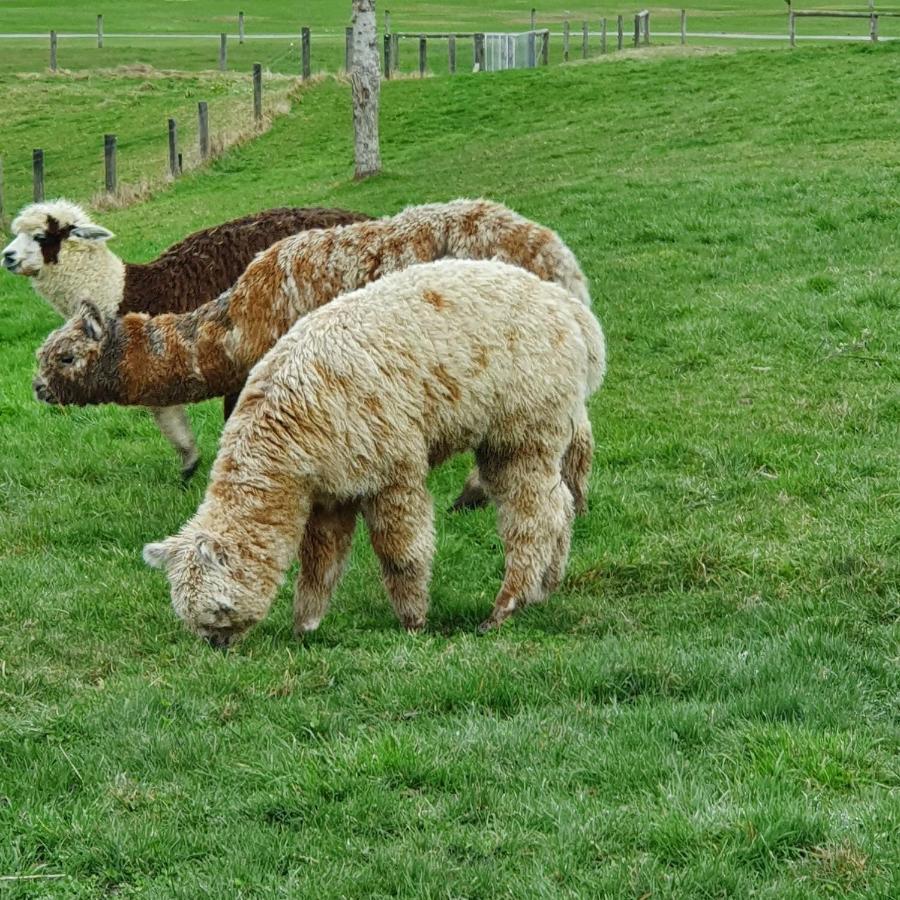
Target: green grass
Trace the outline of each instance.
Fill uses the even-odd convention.
[[[163,69],[204,70],[218,67],[218,33],[229,33],[228,62],[233,71],[248,72],[255,61],[275,72],[296,74],[300,67],[298,39],[255,39],[253,35],[276,34],[298,35],[302,25],[312,28],[312,70],[334,72],[343,66],[344,41],[343,30],[350,22],[350,0],[305,0],[303,4],[281,0],[246,5],[246,32],[249,38],[242,46],[237,41],[237,12],[242,4],[205,1],[163,3],[138,0],[115,4],[104,11],[105,42],[102,50],[97,49],[95,37],[73,38],[66,34],[95,34],[98,4],[22,1],[4,15],[3,33],[49,34],[51,28],[60,33],[59,66],[73,71],[141,62]],[[507,0],[501,5],[486,5],[475,0],[412,1],[379,5],[379,29],[384,25],[384,9],[391,9],[393,30],[405,32],[433,31],[521,31],[529,27],[531,7],[538,6],[537,25],[552,28],[551,61],[562,61],[561,23],[568,19],[573,27],[572,55],[581,55],[581,21],[589,20],[592,32],[599,32],[601,17],[607,17],[613,46],[616,15],[624,14],[626,43],[633,32],[633,14],[640,8],[649,8],[657,43],[675,43],[677,38],[660,36],[678,31],[681,4],[658,6],[589,3],[573,6],[566,0],[551,0],[537,5],[533,0]],[[787,8],[783,0],[698,0],[686,6],[689,32],[744,32],[780,35],[787,41]],[[0,73],[43,71],[49,64],[48,37],[0,41]],[[868,35],[868,20],[804,19],[798,23],[798,35]],[[865,0],[811,0],[797,8],[868,10]],[[416,41],[404,42],[401,64],[406,71],[417,70]],[[429,50],[434,70],[443,70],[447,44],[433,40]],[[195,40],[115,37],[118,32],[161,35],[199,35]],[[900,19],[881,18],[880,34],[900,38]],[[458,66],[471,66],[471,49],[468,42],[460,42]],[[599,54],[599,37],[592,38],[591,55]],[[716,38],[693,38],[692,43],[717,43]]]
[[[30,399],[34,349],[57,320],[22,280],[3,275],[0,429],[0,875],[63,875],[57,880],[0,883],[4,896],[639,897],[896,897],[900,846],[898,481],[900,298],[895,100],[871,87],[900,77],[900,48],[888,46],[648,58],[492,76],[391,83],[383,89],[383,176],[353,184],[347,87],[322,83],[266,135],[138,207],[103,214],[126,258],[147,258],[191,229],[275,203],[334,203],[383,214],[409,203],[482,193],[557,228],[585,265],[610,344],[610,373],[591,410],[598,444],[588,517],[576,523],[569,577],[559,594],[484,639],[473,635],[499,584],[502,562],[491,511],[453,517],[443,513],[469,466],[460,458],[433,475],[439,538],[429,630],[418,638],[399,633],[362,533],[331,613],[316,636],[301,646],[290,637],[289,581],[267,620],[231,653],[215,653],[183,632],[170,611],[164,580],[140,563],[141,544],[176,530],[198,505],[221,426],[217,403],[193,408],[206,462],[188,491],[179,489],[175,458],[139,411],[109,408],[55,412]],[[82,197],[93,193],[94,175],[85,172]]]
[[[86,73],[70,78],[44,74],[11,78],[5,86],[3,105],[4,122],[0,150],[3,161],[4,201],[9,215],[33,198],[32,148],[43,148],[45,196],[73,195],[87,200],[104,189],[104,134],[117,135],[117,169],[120,188],[164,182],[168,171],[168,117],[177,119],[178,142],[186,169],[199,164],[197,102],[207,101],[212,150],[232,142],[241,132],[252,132],[252,78],[235,74],[225,77],[186,73],[175,77],[126,69],[118,73],[94,74]],[[274,75],[264,80],[264,110],[267,114],[287,108],[296,80]]]

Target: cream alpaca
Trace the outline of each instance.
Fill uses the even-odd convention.
[[[424,483],[430,467],[454,454],[474,448],[485,486],[496,505],[506,559],[505,577],[486,628],[501,624],[517,607],[544,599],[562,578],[569,548],[573,502],[559,470],[574,420],[583,419],[587,394],[599,386],[605,370],[605,345],[600,327],[585,305],[562,288],[502,262],[445,261],[411,267],[346,296],[300,320],[255,367],[225,429],[204,502],[178,535],[145,547],[144,560],[168,571],[174,609],[190,630],[222,646],[264,617],[297,547],[302,565],[295,592],[295,628],[298,634],[318,628],[349,551],[358,510],[364,515],[394,609],[405,628],[424,626],[434,543],[432,503]]]
[[[16,238],[2,251],[2,265],[12,273],[29,277],[36,292],[66,318],[74,315],[83,299],[90,298],[100,311],[109,316],[137,312],[152,314],[187,312],[212,299],[232,285],[255,255],[280,239],[309,227],[325,227],[367,219],[365,215],[336,210],[313,208],[290,208],[270,209],[191,234],[148,263],[125,263],[106,246],[113,233],[96,223],[77,205],[61,199],[26,205],[11,225]],[[185,478],[193,472],[199,457],[185,409],[169,405],[151,410],[161,430],[180,454]],[[226,398],[226,414],[237,398]]]
[[[498,204],[483,200],[458,200],[448,203],[412,207],[391,218],[297,234],[271,247],[249,266],[230,292],[186,315],[126,316],[120,319],[75,318],[51,335],[39,352],[39,370],[34,393],[48,402],[68,404],[116,403],[164,405],[197,401],[239,390],[250,369],[298,317],[347,292],[414,263],[442,258],[497,259],[524,267],[546,281],[557,282],[586,305],[590,303],[586,280],[573,253],[554,232]],[[576,474],[589,467],[593,444],[588,424],[575,432],[565,468]],[[471,505],[483,499],[475,478],[457,504]],[[567,476],[571,487],[586,477],[584,473]],[[584,497],[577,495],[576,506],[583,509]]]

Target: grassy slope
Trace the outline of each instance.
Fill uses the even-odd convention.
[[[3,127],[0,150],[3,160],[4,200],[9,218],[33,197],[32,148],[45,149],[45,196],[73,195],[85,200],[102,191],[104,183],[104,134],[117,135],[117,169],[120,188],[164,180],[168,167],[168,117],[175,117],[185,170],[198,163],[197,104],[202,99],[208,102],[211,143],[214,150],[232,135],[248,130],[252,119],[252,86],[250,76],[229,75],[225,78],[198,74],[168,78],[152,72],[142,75],[126,69],[117,74],[86,75],[69,78],[46,74],[12,78],[4,88]],[[264,108],[267,112],[284,107],[295,80],[276,76],[264,81]]]
[[[891,98],[866,87],[900,75],[900,52],[884,47],[631,61],[498,76],[387,85],[383,97],[385,175],[353,185],[345,87],[323,84],[265,137],[141,207],[104,215],[125,255],[146,257],[190,229],[268,204],[328,202],[379,212],[460,194],[490,194],[559,229],[583,261],[610,341],[610,376],[593,409],[598,445],[590,517],[577,523],[568,585],[551,601],[484,639],[472,635],[499,582],[501,560],[491,512],[440,517],[430,630],[418,639],[399,634],[362,535],[330,616],[305,647],[290,640],[289,583],[266,622],[235,652],[217,655],[182,633],[168,607],[163,581],[139,562],[140,544],[178,528],[201,497],[206,466],[186,493],[176,486],[176,464],[152,426],[133,410],[97,409],[57,414],[31,402],[32,352],[55,319],[22,282],[5,276],[0,331],[6,363],[0,382],[0,605],[0,847],[0,873],[65,873],[63,881],[37,883],[37,893],[130,895],[451,896],[896,896],[900,830],[897,740],[898,552],[898,310],[896,118]],[[460,459],[435,475],[437,507],[444,509],[468,466]],[[208,468],[219,427],[218,407],[195,408]],[[36,896],[31,885],[6,887],[10,896]]]

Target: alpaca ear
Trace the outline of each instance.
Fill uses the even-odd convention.
[[[107,229],[101,226],[91,224],[91,225],[76,226],[70,231],[70,236],[90,241],[104,242],[115,237],[113,233]]]
[[[144,562],[150,567],[158,569],[165,569],[170,561],[174,548],[168,539],[161,542],[149,543],[144,546],[142,554]]]
[[[81,304],[79,314],[82,320],[84,333],[91,339],[98,342],[103,338],[104,330],[103,317],[98,307],[91,300],[83,300]]]
[[[201,534],[196,536],[195,542],[198,555],[200,561],[204,566],[214,569],[220,569],[224,568],[226,561],[224,550],[218,541],[210,536]]]

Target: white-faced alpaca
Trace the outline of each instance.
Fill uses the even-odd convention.
[[[147,264],[125,263],[106,246],[113,233],[96,223],[76,204],[60,199],[25,206],[11,225],[15,237],[2,252],[2,264],[9,272],[30,277],[35,291],[66,319],[74,315],[85,298],[90,298],[105,315],[119,316],[131,312],[154,314],[187,312],[214,298],[231,286],[256,254],[281,239],[302,230],[366,220],[365,215],[339,210],[311,208],[287,208],[271,209],[193,233]],[[150,410],[163,433],[181,456],[183,477],[190,477],[200,459],[186,413],[181,406],[158,406]],[[236,393],[226,399],[226,415],[236,400]]]
[[[302,232],[273,246],[250,265],[229,293],[187,315],[130,316],[104,320],[92,314],[75,318],[52,334],[38,353],[39,371],[34,385],[37,398],[53,403],[72,404],[114,403],[162,405],[191,402],[239,390],[250,369],[298,317],[345,293],[412,264],[444,258],[497,259],[521,266],[547,281],[557,282],[588,306],[587,282],[575,256],[557,234],[499,204],[484,200],[458,200],[448,203],[412,207],[393,217],[324,230]],[[576,507],[580,512],[587,502],[577,486],[587,481],[593,450],[592,432],[586,420],[574,432],[565,464],[568,484],[575,492]],[[456,506],[479,505],[485,498],[474,472]]]
[[[445,260],[396,273],[302,318],[255,367],[224,430],[204,502],[178,535],[144,548],[145,561],[168,571],[174,609],[190,630],[218,645],[225,645],[265,615],[297,547],[302,565],[296,587],[294,617],[297,634],[318,628],[349,551],[358,510],[364,515],[391,600],[402,625],[414,631],[425,624],[434,541],[432,502],[424,483],[430,468],[453,454],[474,449],[485,486],[497,507],[506,560],[505,578],[485,628],[499,625],[518,607],[544,599],[562,578],[569,548],[573,501],[559,469],[574,421],[583,417],[587,395],[598,387],[605,371],[605,345],[600,327],[581,299],[518,268],[501,263]]]

